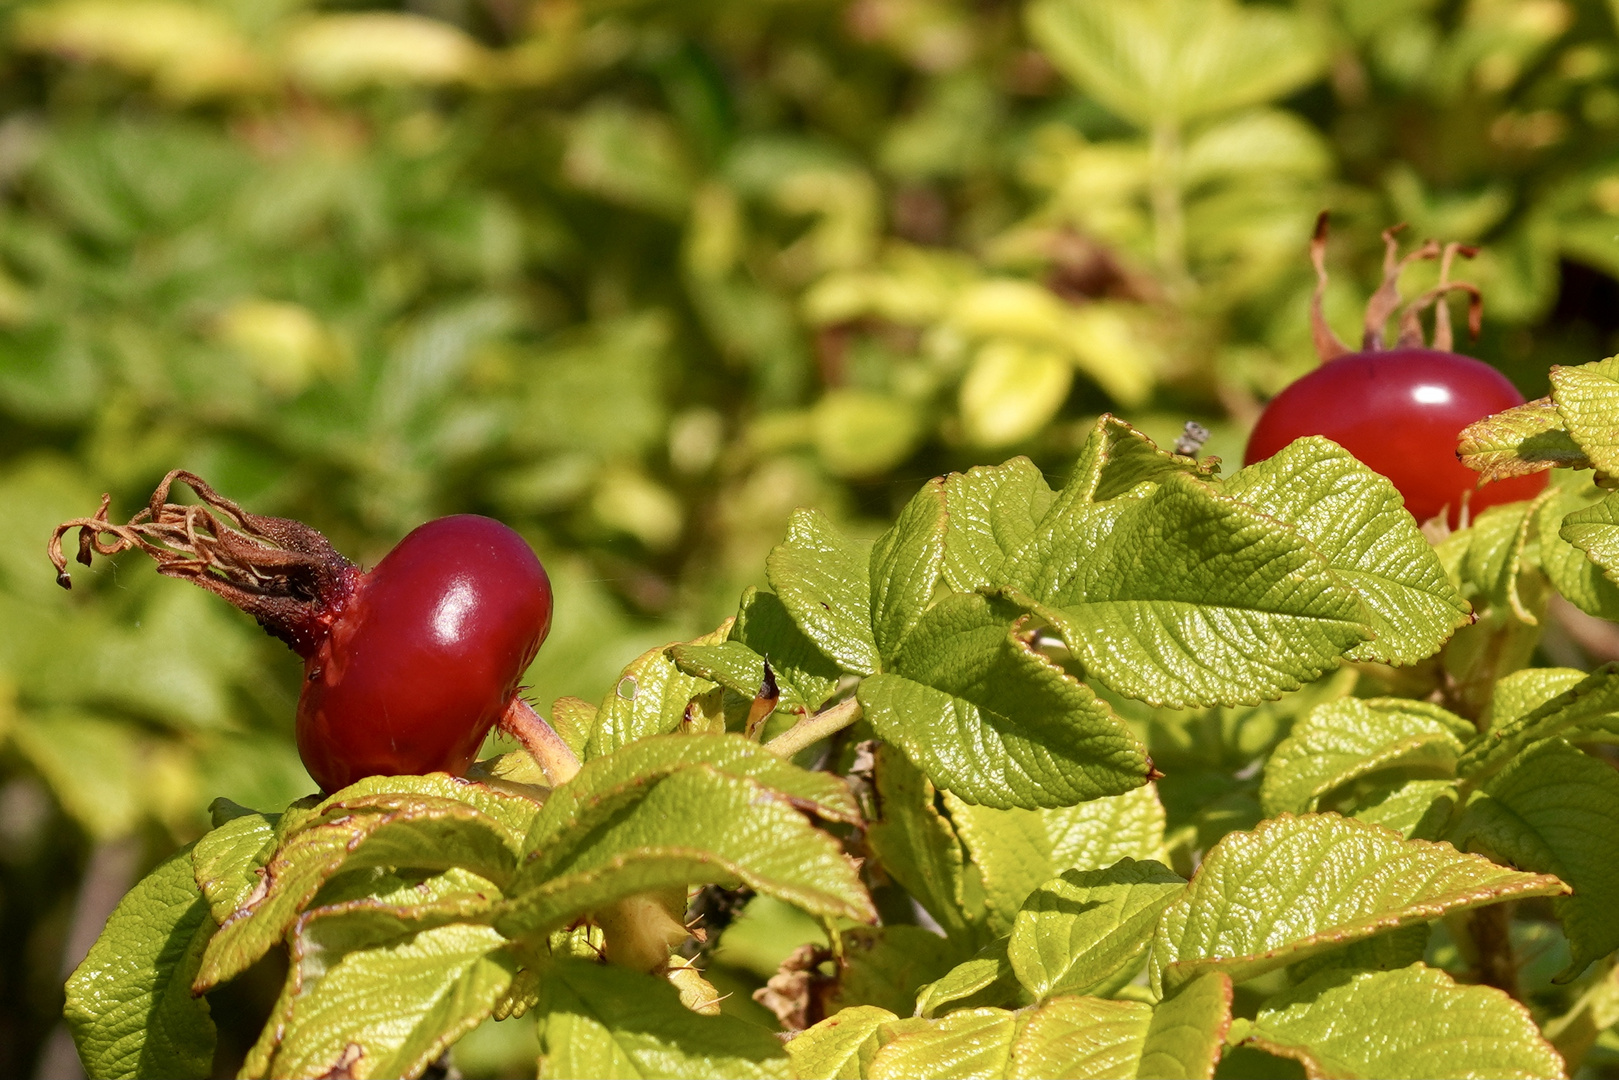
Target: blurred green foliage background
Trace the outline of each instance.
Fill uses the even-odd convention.
[[[1060,478],[1094,416],[1112,410],[1166,442],[1191,418],[1214,430],[1208,450],[1234,460],[1262,401],[1315,364],[1309,345],[1307,236],[1319,208],[1335,210],[1328,313],[1350,341],[1390,223],[1485,248],[1465,274],[1485,289],[1485,334],[1472,348],[1538,397],[1551,363],[1584,363],[1619,349],[1619,0],[1031,0],[418,0],[398,6],[271,0],[57,0],[0,4],[0,646],[0,1074],[29,1076],[49,1047],[71,935],[140,868],[201,831],[214,795],[269,809],[310,789],[290,742],[299,665],[245,618],[125,557],[57,590],[43,550],[50,528],[112,493],[114,518],[133,512],[168,468],[189,467],[255,511],[306,519],[367,565],[423,519],[461,510],[495,515],[522,531],[544,556],[558,590],[557,626],[529,677],[533,698],[600,697],[621,665],[643,649],[709,629],[731,612],[796,505],[819,505],[856,532],[874,533],[927,476],[1024,453]],[[473,1074],[502,1067],[494,1043],[461,1062]]]

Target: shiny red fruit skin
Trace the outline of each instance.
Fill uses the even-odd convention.
[[[487,517],[460,515],[429,521],[405,537],[374,569],[360,577],[322,641],[305,663],[306,677],[297,712],[296,738],[304,765],[324,791],[332,792],[371,774],[463,773],[516,692],[517,683],[549,630],[553,597],[545,570],[526,542],[508,527]]]
[[[1290,385],[1268,404],[1251,434],[1244,456],[1244,465],[1269,458],[1298,437],[1317,434],[1334,440],[1372,469],[1388,477],[1403,496],[1407,508],[1419,522],[1430,520],[1448,505],[1450,525],[1457,527],[1463,492],[1472,492],[1469,503],[1473,517],[1490,506],[1531,498],[1545,487],[1544,473],[1493,482],[1474,490],[1479,476],[1456,458],[1457,434],[1471,422],[1525,402],[1506,376],[1481,361],[1454,353],[1418,348],[1348,354],[1333,359]]]

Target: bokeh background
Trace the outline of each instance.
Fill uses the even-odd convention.
[[[678,0],[422,0],[394,5],[286,0],[64,0],[0,4],[0,983],[0,1075],[61,1075],[75,1064],[58,1024],[62,979],[132,877],[205,828],[213,796],[271,809],[311,789],[290,742],[299,664],[242,615],[126,556],[56,588],[43,548],[51,526],[112,496],[115,518],[133,512],[168,468],[189,467],[255,511],[306,519],[366,565],[427,517],[471,510],[510,522],[542,552],[559,594],[556,627],[527,680],[542,707],[564,693],[599,700],[622,664],[644,649],[710,629],[731,612],[796,505],[818,505],[855,533],[875,533],[927,476],[1024,453],[1060,479],[1094,417],[1112,410],[1166,443],[1191,419],[1213,430],[1207,450],[1234,461],[1262,401],[1309,368],[1307,235],[1320,208],[1335,211],[1328,313],[1350,341],[1377,273],[1382,226],[1484,245],[1464,274],[1484,288],[1486,324],[1472,349],[1538,397],[1550,364],[1590,362],[1619,348],[1619,0]],[[479,1033],[457,1058],[467,1075],[532,1075],[532,1047],[510,1033]],[[215,1000],[224,1025],[221,1068],[246,1038],[274,975]],[[739,932],[728,956],[740,1002],[780,956]]]

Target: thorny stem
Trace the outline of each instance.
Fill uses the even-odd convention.
[[[764,744],[766,748],[785,758],[790,758],[807,747],[851,725],[861,718],[862,710],[857,698],[851,697],[811,716],[806,717],[782,734]]]
[[[121,526],[109,521],[110,495],[104,495],[95,515],[63,522],[53,533],[47,548],[61,586],[72,588],[62,547],[64,534],[79,529],[77,561],[90,566],[94,555],[110,556],[135,548],[157,561],[159,574],[189,581],[218,595],[253,616],[269,632],[306,657],[311,655],[360,577],[358,568],[340,555],[321,533],[298,521],[252,514],[220,495],[193,473],[177,469],[166,475],[146,507]],[[191,487],[205,505],[183,505],[166,501],[176,480]]]
[[[554,788],[571,780],[580,770],[581,764],[574,752],[561,737],[521,696],[515,696],[498,722],[499,729],[517,740],[534,759]]]

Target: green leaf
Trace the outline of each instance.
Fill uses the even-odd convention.
[[[1080,994],[1093,991],[1133,964],[1139,970],[1161,910],[1184,890],[1186,882],[1160,863],[1125,859],[1105,869],[1086,871],[1069,870],[1033,891],[1014,918],[1008,949],[1009,959],[1022,985],[1038,1000],[1061,994]]]
[[[1143,127],[1183,122],[1269,101],[1309,82],[1321,69],[1325,53],[1310,24],[1289,10],[1241,5],[1223,0],[1166,0],[1121,4],[1098,0],[1041,0],[1027,10],[1031,36],[1059,70],[1113,112]]]
[[[863,1005],[843,1009],[793,1037],[784,1046],[791,1062],[793,1075],[802,1080],[863,1080],[880,1045],[879,1030],[886,1024],[898,1019],[895,1013],[875,1006]]]
[[[973,1077],[1008,1078],[1066,1077],[1101,1080],[1134,1074],[1151,1016],[1151,1008],[1143,1003],[1082,997],[1060,997],[1021,1013],[989,1008],[957,1012],[897,1036],[877,1050],[868,1073],[875,1080],[918,1077],[961,1078]]]
[[[387,812],[414,807],[421,799],[458,802],[484,815],[484,823],[494,830],[514,855],[521,852],[522,841],[540,808],[535,799],[477,781],[437,772],[423,775],[376,776],[366,777],[326,798],[315,806],[308,820],[337,817],[356,812]],[[283,838],[307,823],[294,822],[289,813],[279,825]]]
[[[1457,454],[1463,464],[1480,473],[1480,483],[1539,472],[1554,467],[1584,469],[1593,467],[1584,452],[1568,433],[1561,414],[1548,396],[1489,416],[1464,428],[1458,437]]]
[[[720,685],[750,700],[758,695],[763,685],[765,658],[735,639],[712,645],[677,644],[667,650],[669,657],[686,674]],[[774,671],[780,698],[776,708],[803,714],[813,709],[792,682]]]
[[[1249,1028],[1248,1041],[1272,1053],[1300,1060],[1311,1076],[1352,1077],[1562,1077],[1563,1060],[1541,1035],[1526,1009],[1500,990],[1483,986],[1461,986],[1443,971],[1417,964],[1395,971],[1330,971],[1266,1002]]]
[[[1575,367],[1553,366],[1550,372],[1553,399],[1570,435],[1598,474],[1613,475],[1619,470],[1619,441],[1611,418],[1619,414],[1619,356]]]
[[[894,674],[879,674],[861,681],[858,694],[864,715],[881,738],[902,748],[936,785],[974,803],[1003,808],[1065,806],[1130,790],[1145,783],[1151,768],[1144,747],[1104,701],[1029,644],[1014,610],[977,594],[951,594],[928,610],[893,663]]]
[[[1475,518],[1470,529],[1463,532],[1470,534],[1460,568],[1460,575],[1464,586],[1471,586],[1491,604],[1507,603],[1518,589],[1518,580],[1526,568],[1525,553],[1530,541],[1535,539],[1531,515],[1532,503],[1514,503],[1489,508]]]
[[[545,932],[627,896],[696,883],[746,884],[757,892],[783,900],[816,915],[876,922],[875,912],[853,866],[834,837],[813,827],[791,795],[746,777],[732,775],[700,763],[641,784],[565,829],[552,834],[525,866],[495,924],[511,937]]]
[[[1019,1031],[1012,1045],[1007,1078],[1031,1078],[1068,1077],[1104,1080],[1128,1074],[1132,1065],[1139,1063],[1144,1046],[1144,1021],[1142,1003],[1127,1001],[1112,1001],[1091,997],[1057,997],[1019,1017]]]
[[[1610,765],[1584,754],[1560,738],[1534,744],[1494,775],[1467,802],[1463,817],[1447,837],[1460,849],[1478,851],[1523,869],[1557,875],[1574,890],[1552,902],[1567,935],[1572,957],[1558,981],[1573,979],[1591,962],[1619,948],[1619,922],[1612,915],[1619,907],[1619,836],[1613,825],[1619,818],[1619,776]]]
[[[279,1021],[286,1029],[267,1072],[275,1076],[323,1076],[338,1072],[358,1078],[417,1075],[453,1042],[484,1020],[509,987],[517,966],[503,937],[485,925],[452,924],[422,931],[394,945],[350,951],[294,999],[289,1014]]]
[[[1531,743],[1559,736],[1575,737],[1575,733],[1583,731],[1619,731],[1619,663],[1600,666],[1572,688],[1557,695],[1531,711],[1508,722],[1494,724],[1471,746],[1458,762],[1457,774],[1471,783],[1476,783],[1514,759]]]
[[[550,721],[553,728],[575,754],[582,757],[596,726],[599,710],[597,705],[576,697],[564,696],[555,700],[552,705]]]
[[[232,819],[207,833],[197,841],[193,849],[193,870],[196,883],[208,901],[213,921],[221,925],[242,906],[263,880],[261,870],[273,855],[276,844],[275,829],[280,816],[250,813]]]
[[[947,583],[957,592],[970,592],[1004,585],[1003,568],[1007,558],[1030,540],[1055,497],[1038,468],[1026,457],[1016,457],[999,466],[981,466],[947,476],[943,484],[948,518],[943,573]]]
[[[1028,1003],[1027,994],[1019,981],[1009,958],[1010,938],[1002,936],[982,948],[976,955],[957,965],[934,982],[919,988],[915,1011],[918,1016],[932,1018],[948,1005],[957,1009],[984,1006],[1014,1006]]]
[[[210,1076],[216,1035],[207,1000],[192,996],[191,984],[215,924],[192,874],[192,846],[187,846],[159,865],[121,899],[89,953],[68,979],[64,1014],[87,1075],[96,1080],[160,1076],[184,1078]]]
[[[381,866],[427,870],[464,866],[500,885],[510,879],[516,862],[502,825],[464,803],[418,795],[402,810],[346,814],[330,822],[318,817],[286,839],[266,868],[262,892],[255,889],[248,902],[227,919],[209,944],[194,987],[200,992],[236,976],[277,943],[323,886],[336,872]]]
[[[1075,507],[1073,514],[1050,513],[1035,540],[1019,553],[1013,579],[1033,598],[1013,597],[1053,625],[1086,672],[1121,694],[1154,704],[1177,706],[1257,703],[1295,689],[1336,665],[1341,655],[1367,638],[1364,602],[1303,539],[1268,516],[1185,475],[1171,474],[1148,497]]]
[[[779,682],[792,686],[811,710],[818,709],[831,695],[842,675],[838,665],[804,635],[778,596],[750,587],[743,595],[730,636],[769,660]]]
[[[918,989],[948,973],[962,950],[930,929],[899,924],[872,928],[860,927],[841,931],[842,957],[836,980],[823,998],[825,1011],[830,1015],[857,1005],[876,1005],[900,1014],[910,1014],[916,1006]]]
[[[1050,423],[1070,394],[1076,363],[1066,352],[1044,344],[997,337],[980,347],[960,384],[958,406],[962,430],[967,442],[980,447],[1008,446],[1026,441]]]
[[[926,433],[921,412],[914,401],[892,394],[840,387],[823,393],[809,415],[809,433],[822,462],[833,475],[852,479],[869,478],[892,470],[910,456]]]
[[[540,1077],[640,1080],[644,1077],[699,1080],[715,1076],[744,1078],[789,1077],[792,1069],[786,1050],[768,1030],[726,1015],[707,1016],[694,1013],[681,1004],[677,990],[668,981],[613,966],[566,960],[549,966],[541,983],[541,999],[532,1011],[538,1018],[541,1049]]]
[[[1155,1007],[1136,1073],[1138,1077],[1168,1080],[1210,1080],[1221,1057],[1226,1035],[1232,1023],[1233,984],[1224,972],[1212,972],[1183,985]]]
[[[871,551],[870,566],[872,631],[879,655],[884,661],[892,660],[922,616],[939,581],[944,558],[947,516],[943,480],[932,479],[904,507],[894,525],[879,538]]]
[[[1316,435],[1296,440],[1274,456],[1243,469],[1222,484],[1222,491],[1289,525],[1310,542],[1342,580],[1362,596],[1370,615],[1365,619],[1375,636],[1349,652],[1350,659],[1405,665],[1434,654],[1458,627],[1469,623],[1472,611],[1447,578],[1442,565],[1405,506],[1401,495],[1389,480],[1369,469],[1336,443]]]
[[[1360,806],[1349,815],[1358,820],[1390,828],[1408,839],[1438,839],[1458,799],[1457,785],[1449,780],[1403,779],[1392,785],[1370,793],[1360,800]]]
[[[715,683],[686,674],[665,654],[667,647],[657,647],[646,652],[626,666],[602,703],[583,756],[587,760],[603,756],[638,740],[679,730],[691,698],[713,689]],[[711,635],[688,644],[718,644]]]
[[[799,509],[791,517],[787,538],[767,558],[767,575],[773,588],[801,631],[820,650],[852,673],[866,675],[879,670],[880,662],[872,625],[870,563],[867,550],[841,535],[820,511]]]
[[[1548,667],[1544,668],[1529,668],[1511,673],[1498,680],[1486,716],[1485,729],[1504,727],[1539,708],[1555,698],[1573,689],[1587,679],[1589,672],[1573,668]]]
[[[1259,797],[1268,816],[1284,812],[1303,813],[1317,809],[1323,796],[1352,781],[1386,769],[1396,768],[1439,776],[1455,776],[1456,763],[1464,748],[1464,738],[1473,731],[1472,725],[1436,705],[1402,698],[1359,699],[1347,697],[1318,706],[1297,722],[1266,763]]]
[[[1207,479],[1219,470],[1216,465],[1199,463],[1187,456],[1173,455],[1158,448],[1152,440],[1123,421],[1105,413],[1096,422],[1081,449],[1071,478],[1058,497],[1053,511],[1059,514],[1069,511],[1078,502],[1102,502],[1124,495],[1144,482],[1157,482],[1174,473],[1184,473]]]
[[[1580,489],[1558,488],[1549,491],[1538,500],[1538,509],[1532,526],[1539,540],[1538,564],[1557,592],[1585,613],[1611,621],[1619,618],[1619,588],[1585,552],[1568,541],[1561,534],[1568,516],[1589,506],[1593,498],[1603,493],[1587,482]]]
[[[860,821],[859,810],[845,781],[833,774],[802,769],[741,735],[650,736],[605,757],[587,761],[575,777],[551,793],[521,845],[526,853],[552,849],[564,833],[617,811],[620,806],[640,797],[661,779],[685,769],[704,765],[730,776],[751,779],[788,797],[801,810],[831,820],[854,824]]]
[[[1123,794],[1060,809],[1038,810],[1001,810],[967,804],[947,794],[945,801],[950,817],[984,883],[990,931],[997,935],[1010,933],[1017,913],[1033,890],[1068,869],[1091,870],[1110,866],[1125,858],[1151,860],[1163,857],[1164,811],[1154,786],[1148,785]]]
[[[1585,554],[1596,565],[1600,567],[1610,582],[1619,583],[1619,494],[1610,494],[1599,502],[1568,514],[1564,519],[1559,535]]]
[[[872,771],[877,790],[877,818],[866,827],[866,843],[885,871],[922,905],[951,940],[970,945],[980,943],[983,891],[976,876],[969,873],[954,826],[938,809],[934,787],[903,753],[886,743],[878,742]]]
[[[1224,971],[1239,982],[1337,946],[1393,928],[1516,897],[1563,894],[1568,888],[1555,877],[1515,872],[1442,844],[1403,839],[1387,829],[1330,814],[1267,819],[1251,832],[1229,834],[1207,853],[1185,894],[1164,910],[1148,964],[1152,983],[1168,992],[1208,971]]]

